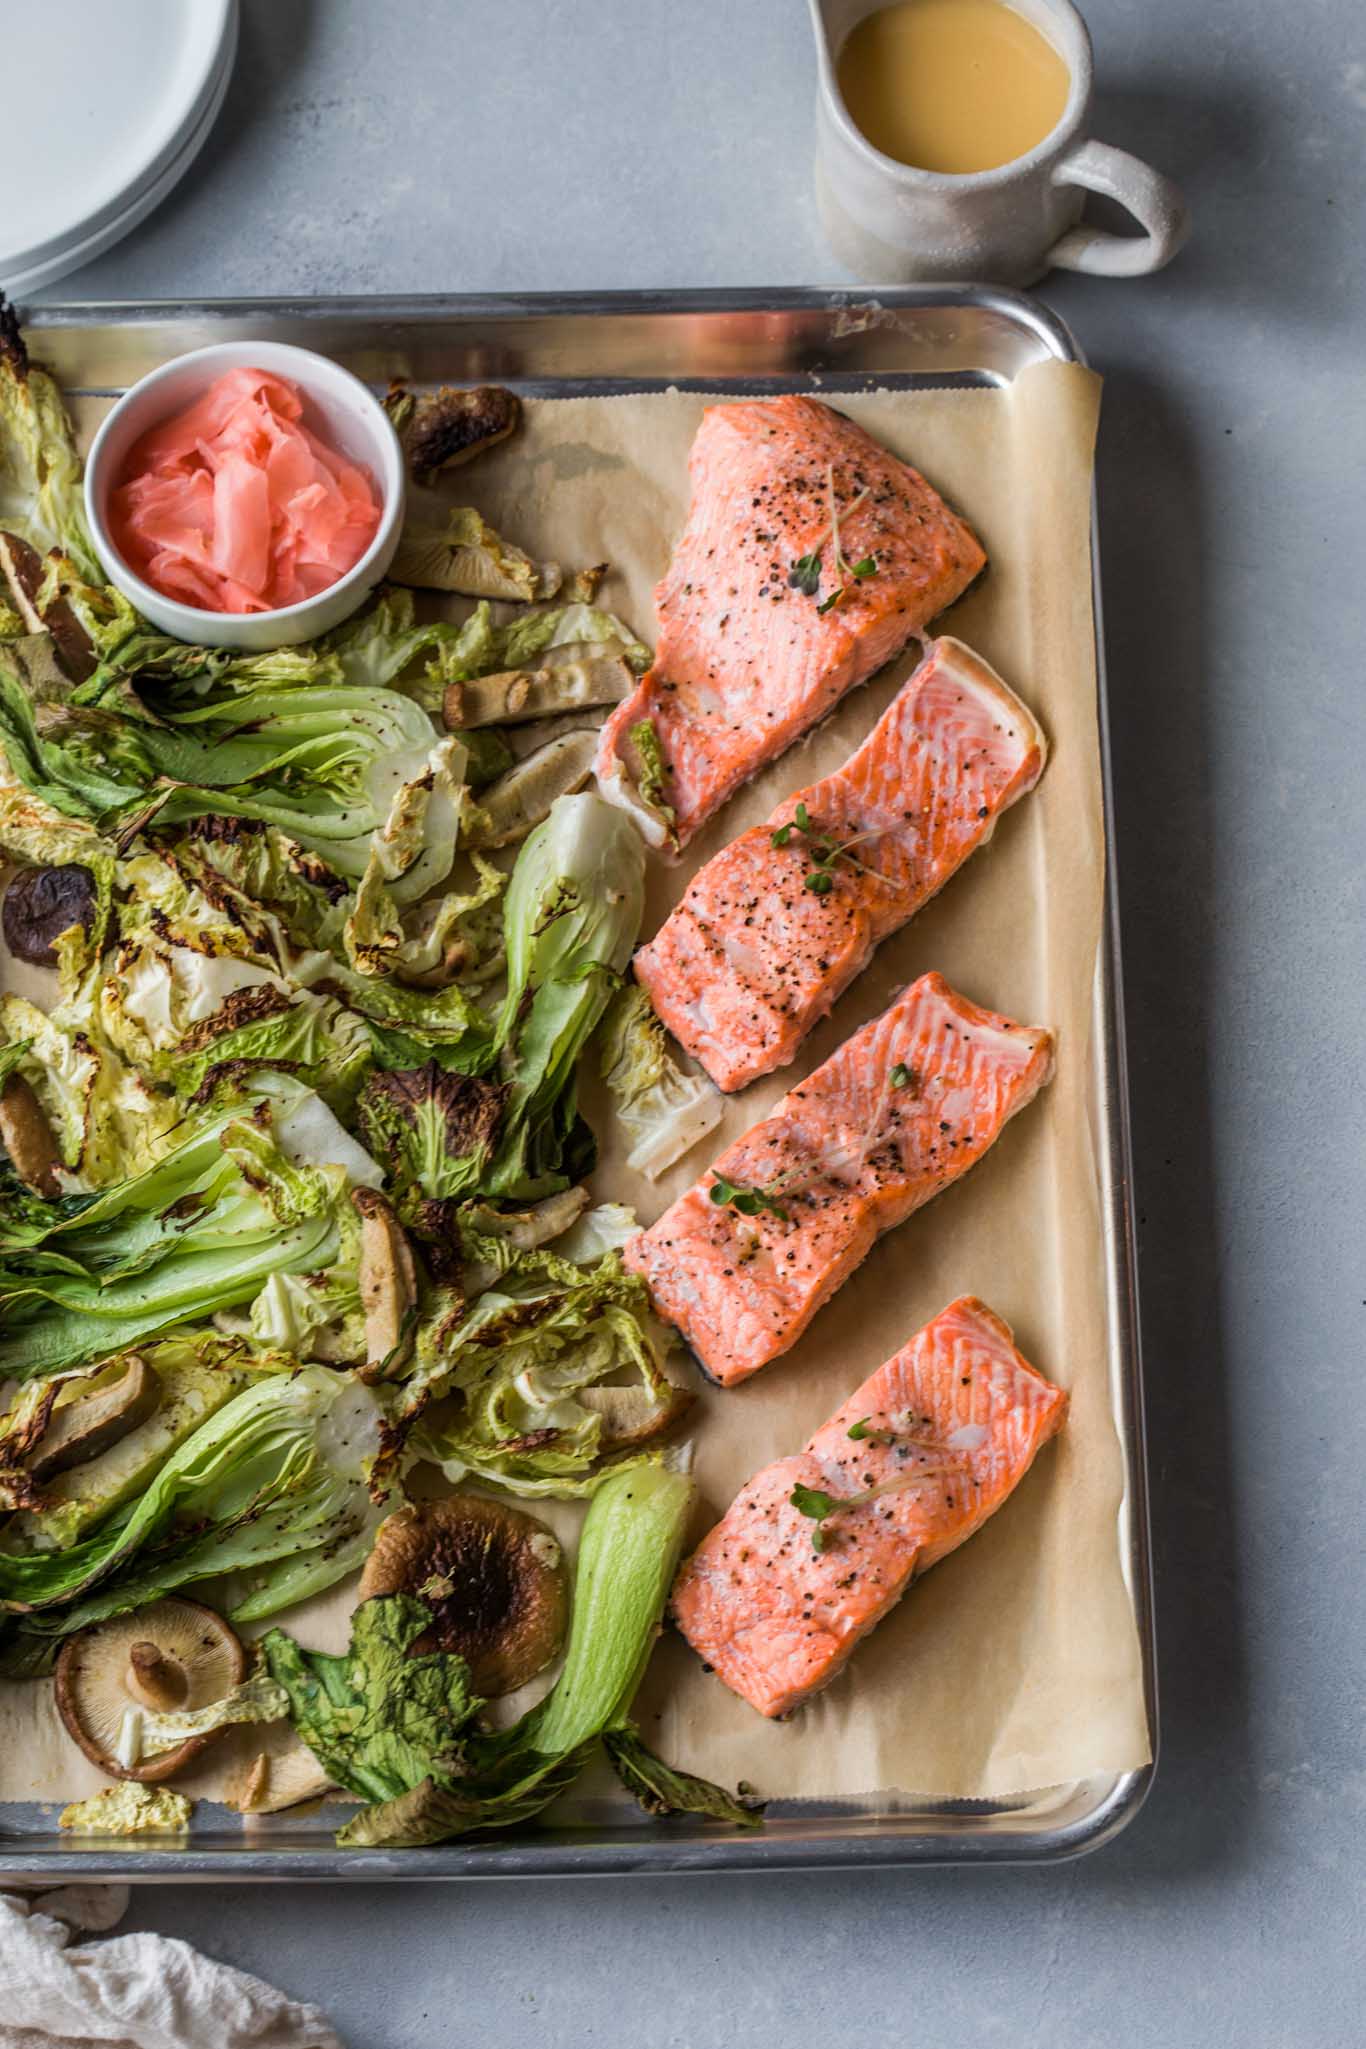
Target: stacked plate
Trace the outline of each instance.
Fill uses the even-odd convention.
[[[36,290],[93,259],[133,228],[169,193],[196,157],[223,103],[237,46],[238,0],[66,0],[59,11],[25,7],[7,9],[4,29],[6,78],[5,155],[19,173],[6,179],[0,203],[0,286],[13,296]]]

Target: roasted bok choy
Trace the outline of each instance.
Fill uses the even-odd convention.
[[[241,1621],[267,1616],[331,1585],[361,1564],[379,1515],[369,1496],[367,1462],[378,1450],[380,1413],[369,1390],[347,1375],[277,1357],[253,1372],[251,1380],[165,1458],[146,1489],[63,1550],[0,1551],[0,1613],[22,1618],[21,1636],[56,1639],[205,1579],[232,1573],[244,1576],[231,1615]]]
[[[647,1752],[627,1720],[658,1630],[692,1505],[693,1485],[684,1473],[656,1463],[612,1474],[595,1493],[583,1524],[575,1572],[570,1636],[560,1677],[545,1698],[510,1727],[492,1734],[479,1726],[466,1663],[452,1652],[412,1653],[431,1620],[425,1603],[408,1595],[377,1596],[355,1611],[351,1651],[343,1658],[305,1652],[279,1627],[264,1638],[263,1651],[270,1676],[288,1693],[294,1727],[339,1785],[370,1803],[337,1833],[340,1845],[369,1847],[421,1844],[522,1825],[567,1790],[601,1742],[617,1742],[635,1778],[670,1788],[670,1806],[752,1823],[759,1815],[706,1782],[673,1772]]]
[[[333,1130],[360,1162],[365,1159],[311,1091],[280,1081],[275,1098],[229,1096],[185,1120],[177,1144],[146,1170],[91,1197],[15,1201],[0,1190],[0,1375],[25,1379],[49,1375],[130,1346],[146,1335],[239,1309],[248,1334],[262,1344],[283,1343],[307,1358],[313,1334],[327,1328],[332,1358],[364,1358],[358,1273],[358,1230],[350,1196],[354,1172],[325,1158]],[[323,1158],[311,1157],[321,1123]]]
[[[515,1201],[533,1200],[579,1179],[593,1159],[593,1140],[577,1109],[577,1061],[619,984],[638,934],[643,905],[644,855],[638,838],[623,815],[592,794],[561,797],[518,854],[503,903],[506,994],[492,1026],[492,1054],[480,1079],[444,1075],[436,1064],[372,1075],[360,1097],[360,1129],[394,1184],[402,1213],[417,1220],[423,1204],[474,1192]]]

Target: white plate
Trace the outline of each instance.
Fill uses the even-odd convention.
[[[19,9],[6,19],[6,74],[12,86],[6,113],[6,155],[24,166],[23,184],[8,187],[13,207],[0,221],[0,282],[12,293],[34,289],[90,260],[144,218],[182,176],[209,132],[226,90],[238,36],[236,0],[64,0],[59,34],[42,10]]]

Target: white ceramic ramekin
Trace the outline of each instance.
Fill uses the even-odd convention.
[[[103,419],[90,450],[85,471],[85,507],[95,549],[111,582],[154,626],[186,642],[261,652],[315,638],[350,617],[384,576],[397,546],[404,514],[404,467],[400,445],[382,405],[356,377],[327,358],[291,344],[247,341],[217,344],[177,357],[134,384]],[[314,597],[266,613],[240,614],[204,610],[162,595],[133,572],[113,542],[106,523],[107,500],[132,446],[144,433],[191,403],[227,370],[260,368],[291,380],[305,397],[305,420],[321,437],[371,473],[382,500],[379,526],[367,551],[344,576]]]

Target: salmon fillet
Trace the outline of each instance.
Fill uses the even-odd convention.
[[[860,1639],[876,1626],[915,1578],[975,1533],[1015,1489],[1040,1449],[1063,1425],[1069,1397],[1029,1365],[1013,1346],[1011,1329],[981,1301],[964,1296],[939,1314],[863,1384],[797,1455],[768,1465],[747,1484],[677,1577],[670,1606],[683,1635],[728,1686],[768,1718],[788,1715],[839,1674]],[[844,1502],[875,1489],[875,1498],[814,1518],[792,1502],[798,1487]]]
[[[789,396],[711,406],[703,415],[690,456],[691,501],[687,522],[667,574],[656,589],[657,643],[654,664],[604,726],[596,767],[603,794],[629,808],[651,843],[683,845],[734,790],[829,712],[842,695],[881,667],[973,581],[987,559],[973,534],[919,474],[830,407],[806,397]],[[632,789],[645,767],[637,729],[651,723],[671,822]],[[828,499],[832,478],[842,554],[849,565],[874,565],[861,577],[837,573]],[[820,587],[810,594],[789,582],[796,562],[820,554]],[[824,613],[819,608],[843,584],[844,595]]]
[[[979,1008],[931,972],[914,983],[719,1157],[711,1169],[650,1228],[629,1240],[622,1255],[628,1268],[644,1275],[656,1310],[680,1331],[713,1381],[732,1387],[787,1350],[879,1238],[970,1168],[1051,1075],[1052,1035]],[[720,1199],[727,1182],[753,1214]]]
[[[1045,764],[1046,740],[1032,715],[989,665],[958,640],[939,638],[863,743],[837,773],[787,798],[763,825],[743,834],[705,865],[656,936],[635,955],[635,973],[666,1026],[723,1090],[734,1091],[791,1060],[805,1037],[867,963],[877,945],[911,917],[991,833],[1000,814],[1035,785]]]

